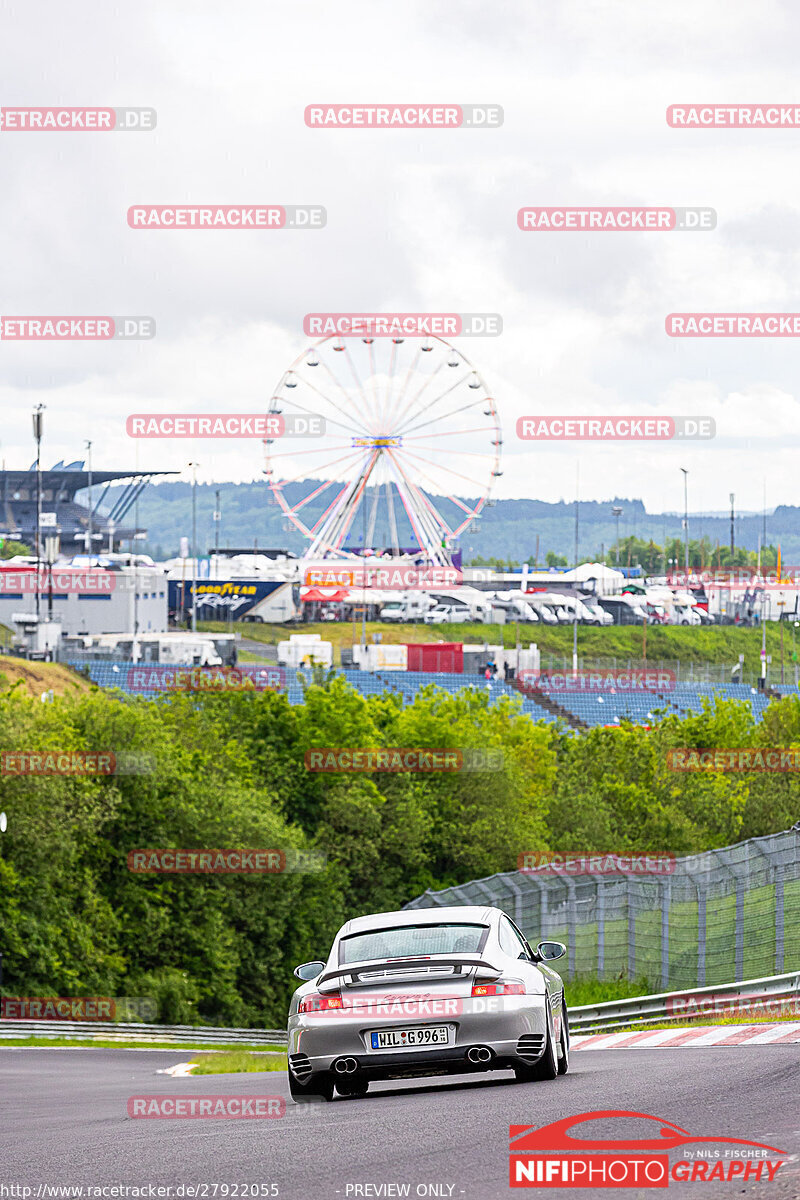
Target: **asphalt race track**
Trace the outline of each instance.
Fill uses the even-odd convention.
[[[582,1052],[573,1056],[569,1075],[549,1083],[516,1084],[508,1074],[373,1085],[366,1099],[338,1099],[327,1105],[295,1106],[289,1100],[285,1073],[223,1075],[176,1079],[155,1072],[188,1058],[186,1051],[61,1050],[0,1048],[0,1184],[29,1185],[36,1200],[38,1185],[209,1185],[206,1195],[213,1200],[212,1184],[273,1184],[277,1196],[294,1200],[378,1200],[403,1195],[488,1200],[513,1194],[508,1184],[508,1127],[510,1123],[539,1125],[598,1108],[636,1110],[676,1123],[696,1136],[717,1134],[769,1143],[795,1156],[770,1183],[669,1183],[669,1196],[796,1198],[800,1193],[800,1044],[784,1046]],[[286,1116],[268,1120],[161,1119],[135,1120],[127,1117],[127,1098],[132,1095],[267,1094],[287,1097]],[[664,1194],[650,1189],[555,1189],[555,1195],[634,1197]],[[552,1189],[530,1187],[527,1194],[551,1195]],[[385,1186],[410,1185],[408,1193]]]

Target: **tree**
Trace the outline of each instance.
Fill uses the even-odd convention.
[[[29,556],[33,553],[32,549],[23,543],[6,538],[0,537],[0,559],[9,559],[16,556],[25,555]]]

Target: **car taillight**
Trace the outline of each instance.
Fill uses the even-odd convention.
[[[472,997],[479,996],[520,995],[525,995],[525,986],[521,981],[515,980],[500,980],[493,983],[474,983],[471,991]]]
[[[313,993],[304,997],[300,1002],[298,1008],[298,1013],[311,1013],[343,1008],[343,1001],[341,995],[337,994],[324,995],[317,993]]]

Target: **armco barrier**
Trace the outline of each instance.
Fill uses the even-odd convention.
[[[800,972],[677,992],[633,997],[628,999],[572,1008],[568,1009],[570,1030],[574,1035],[609,1031],[616,1028],[673,1021],[678,1022],[698,1016],[724,1015],[728,1006],[731,1015],[737,1015],[737,1008],[752,1011],[770,1007],[780,1001],[796,1001],[800,1006]]]
[[[245,1045],[287,1045],[286,1030],[228,1029],[221,1027],[171,1026],[136,1023],[109,1023],[103,1022],[13,1019],[0,1019],[0,1039],[35,1037],[50,1038],[62,1037],[125,1041],[190,1043],[194,1045],[205,1045],[241,1043]]]
[[[755,1009],[783,1000],[800,1001],[800,972],[691,990],[634,997],[623,1000],[568,1008],[570,1030],[574,1035],[608,1031],[623,1026],[685,1020],[695,1014],[684,1005],[681,1012],[673,1012],[676,1002],[699,1000],[698,1008],[703,1008],[703,998],[719,1000],[719,1007],[738,999],[743,1002],[742,1007]],[[0,1023],[0,1039],[34,1036],[55,1038],[66,1037],[127,1041],[191,1043],[195,1046],[238,1043],[245,1045],[287,1045],[286,1031],[214,1027],[208,1027],[3,1019]]]

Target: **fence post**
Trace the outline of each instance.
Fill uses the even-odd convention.
[[[707,930],[707,903],[705,885],[695,880],[697,892],[698,916],[698,945],[697,982],[698,986],[705,986],[706,980],[706,952]]]
[[[782,863],[776,863],[775,869],[775,974],[784,973],[784,867]]]
[[[785,954],[785,928],[784,921],[785,917],[784,898],[784,865],[780,852],[776,857],[769,845],[762,845],[763,842],[772,842],[774,837],[753,839],[751,846],[768,862],[769,876],[774,881],[775,897],[775,929],[774,970],[776,974],[783,973]]]
[[[564,881],[567,888],[568,896],[567,916],[568,936],[568,969],[570,977],[575,977],[576,954],[577,913],[576,896],[576,887],[574,879],[565,876]]]
[[[628,978],[633,981],[636,977],[636,910],[634,902],[634,879],[627,873],[626,878],[626,892],[628,927]]]
[[[737,876],[736,883],[736,899],[735,960],[735,978],[740,981],[743,977],[744,931],[744,881]]]
[[[661,986],[664,991],[668,990],[669,982],[669,924],[671,891],[669,877],[661,880],[661,906],[662,910],[661,925]]]
[[[595,885],[596,893],[597,945],[597,957],[596,970],[599,979],[603,977],[605,966],[605,890],[601,876],[594,874],[592,876]]]
[[[505,876],[504,882],[514,895],[514,921],[518,928],[522,931],[522,891],[518,882],[509,874]]]
[[[734,965],[735,979],[739,980],[743,978],[744,944],[744,904],[745,878],[731,864],[728,849],[718,848],[712,852],[715,861],[723,865],[729,876],[733,878],[735,890],[735,960]],[[749,875],[748,868],[749,864],[745,862],[744,866]],[[742,844],[749,848],[750,843],[746,842]]]

